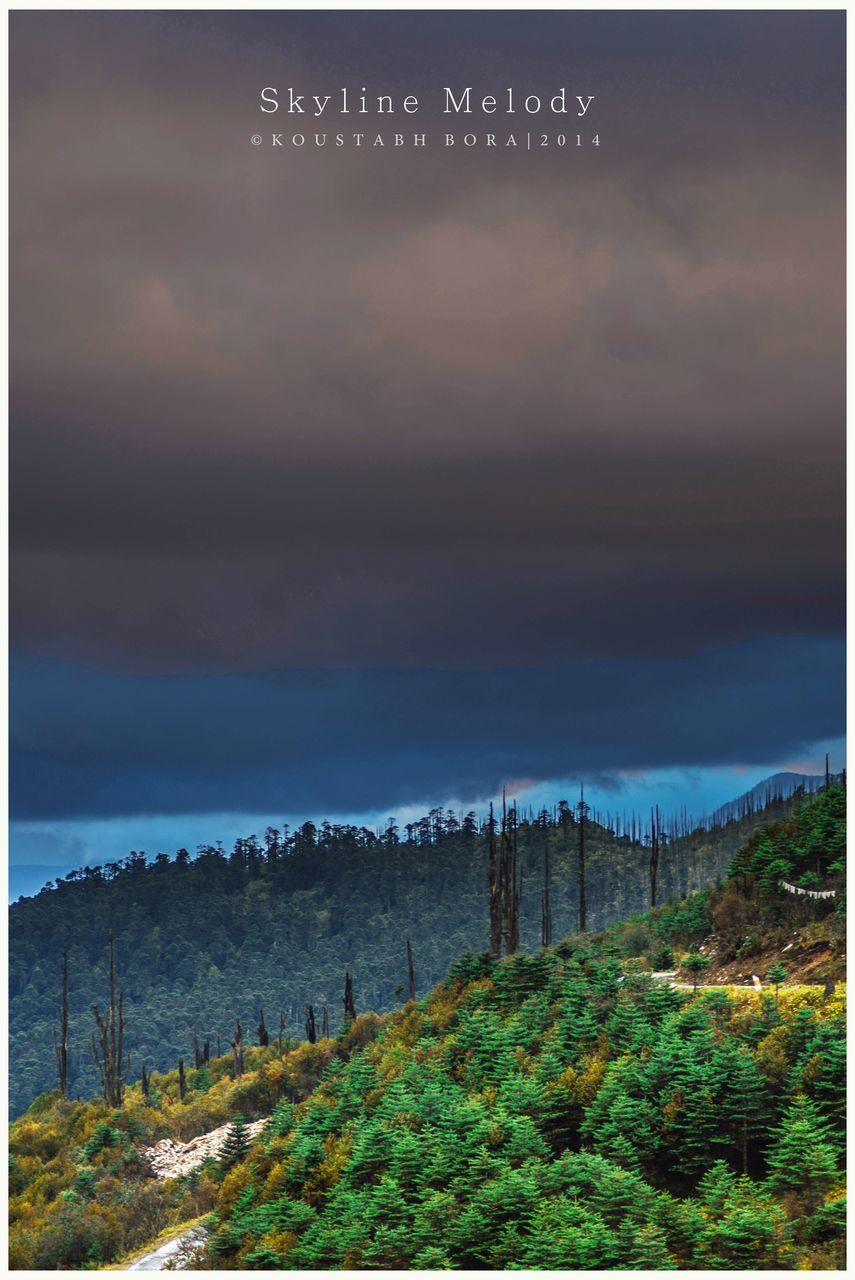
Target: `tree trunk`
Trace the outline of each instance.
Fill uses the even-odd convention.
[[[305,1008],[305,1024],[307,1041],[311,1044],[316,1043],[317,1037],[315,1015],[313,1006],[309,1004]]]
[[[345,978],[344,1001],[344,1010],[345,1026],[349,1025],[350,1022],[356,1018],[356,1014],[352,980],[350,973],[348,971]]]
[[[497,957],[501,955],[501,948],[502,928],[500,890],[499,886],[495,832],[495,822],[492,803],[489,810],[488,829],[488,880],[489,902],[490,940],[490,953]]]
[[[91,1043],[93,1058],[99,1072],[102,1094],[108,1106],[112,1108],[121,1108],[124,1100],[124,1069],[123,1052],[124,1030],[124,993],[120,991],[116,1000],[117,991],[115,972],[113,935],[111,930],[109,936],[109,1004],[103,1016],[97,1005],[91,1006],[98,1034],[92,1033]]]
[[[658,805],[651,815],[651,850],[649,864],[650,888],[650,906],[652,910],[657,904],[657,880],[660,852],[660,827]]]
[[[234,1077],[239,1080],[242,1076],[244,1067],[243,1050],[243,1035],[240,1021],[236,1019],[236,1033],[232,1044],[234,1063]]]
[[[550,894],[550,880],[551,876],[549,838],[548,829],[545,829],[544,854],[544,878],[542,894],[542,914],[541,941],[544,948],[552,945],[552,916]]]
[[[63,965],[62,988],[59,1041],[56,1047],[58,1074],[58,1088],[62,1098],[67,1098],[68,1090],[68,949],[66,945],[63,950]]]
[[[579,932],[585,932],[587,924],[585,845],[586,823],[589,807],[584,800],[583,786],[580,793],[580,801],[578,806],[579,824],[578,894]]]
[[[406,943],[407,951],[408,973],[409,1000],[415,1001],[416,997],[416,992],[414,968],[413,955],[410,939],[408,938]]]

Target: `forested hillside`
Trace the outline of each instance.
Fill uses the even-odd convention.
[[[833,786],[800,807],[789,821],[767,826],[741,848],[723,884],[627,920],[598,935],[569,937],[534,955],[463,954],[436,989],[382,1019],[368,1012],[350,1019],[341,1037],[247,1049],[244,1063],[224,1056],[182,1076],[174,1071],[128,1088],[119,1107],[44,1097],[11,1128],[12,1266],[36,1268],[98,1266],[201,1214],[208,1234],[204,1266],[228,1269],[836,1269],[844,1267],[845,989],[842,983],[792,983],[787,965],[819,936],[835,947],[844,937],[844,788]],[[152,1183],[140,1149],[166,1134],[187,1138],[232,1117],[232,1127],[219,1158],[172,1182]],[[777,959],[762,965],[763,989],[704,984],[712,965],[743,945],[754,955],[775,946]],[[650,970],[667,951],[685,985],[655,979]],[[249,1144],[244,1121],[273,1115],[260,1137]],[[782,883],[821,892],[825,898],[791,893]],[[737,920],[727,937],[718,928],[724,914]]]
[[[401,832],[392,824],[380,835],[363,828],[306,824],[294,832],[271,830],[238,842],[229,854],[214,845],[150,860],[141,851],[103,868],[86,868],[10,908],[10,1098],[14,1115],[56,1081],[54,1051],[64,947],[69,951],[69,1093],[84,1098],[98,1086],[89,1046],[94,1026],[90,1007],[104,998],[107,980],[107,932],[114,932],[119,980],[125,995],[125,1042],[135,1074],[142,1063],[164,1071],[191,1054],[194,1036],[227,1046],[237,1017],[254,1028],[261,1009],[274,1029],[282,1015],[289,1034],[303,1034],[305,1004],[327,1009],[333,1031],[341,1024],[344,972],[353,974],[356,1009],[384,1012],[400,1005],[408,984],[405,939],[412,941],[418,991],[424,992],[441,979],[461,952],[486,948],[488,833],[474,818],[437,810]],[[589,931],[644,909],[651,902],[651,854],[656,853],[658,903],[717,881],[746,837],[766,821],[789,813],[801,795],[769,791],[757,813],[745,799],[716,824],[660,827],[653,816],[619,822],[591,813],[585,823],[585,893]],[[521,879],[520,944],[531,951],[543,942],[543,892],[548,885],[550,937],[566,936],[579,928],[579,864],[582,836],[579,808],[561,804],[554,811],[525,816],[509,809]]]

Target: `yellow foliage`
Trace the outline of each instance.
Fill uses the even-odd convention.
[[[789,1029],[785,1026],[777,1027],[757,1043],[756,1052],[757,1062],[767,1079],[771,1081],[783,1082],[789,1070],[786,1049]]]
[[[221,1215],[230,1212],[242,1192],[251,1184],[251,1171],[249,1161],[238,1164],[229,1171],[224,1180],[222,1185],[218,1210]]]
[[[330,1188],[337,1183],[352,1151],[353,1143],[352,1133],[346,1132],[340,1135],[329,1134],[324,1142],[324,1155],[313,1176],[306,1184],[307,1191],[322,1191]]]
[[[446,1031],[456,1017],[459,997],[458,993],[440,986],[431,995],[425,1003],[426,1012],[436,1028],[441,1033]]]
[[[287,1178],[287,1166],[282,1160],[276,1160],[263,1185],[261,1199],[267,1201],[277,1199],[284,1191]]]
[[[606,1055],[599,1049],[584,1056],[582,1063],[582,1071],[574,1074],[574,1078],[568,1089],[572,1101],[579,1104],[584,1105],[593,1100],[602,1082],[607,1066]]]
[[[294,1232],[271,1232],[264,1236],[261,1243],[273,1250],[283,1262],[296,1243],[298,1238]]]

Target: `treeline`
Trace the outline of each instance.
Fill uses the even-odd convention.
[[[786,816],[798,802],[798,794],[721,826],[677,836],[652,814],[633,836],[596,820],[584,807],[562,803],[532,816],[508,803],[491,821],[437,809],[401,831],[391,821],[383,832],[329,823],[247,836],[227,851],[216,845],[150,859],[139,850],[102,868],[85,868],[11,908],[10,961],[11,1102],[15,1113],[56,1082],[50,1049],[56,1030],[63,952],[68,954],[69,1019],[64,1039],[69,1097],[87,1096],[98,1088],[99,1076],[91,1055],[91,1006],[101,1000],[109,982],[106,934],[112,928],[126,1009],[125,1051],[150,1069],[167,1070],[187,1056],[195,1038],[228,1047],[237,1017],[250,1026],[261,1008],[292,1037],[305,1034],[308,1007],[335,1032],[342,1024],[341,975],[351,973],[357,1007],[386,1011],[401,1003],[410,978],[404,940],[410,938],[423,990],[441,979],[457,954],[491,948],[488,866],[492,838],[500,862],[512,845],[514,887],[502,928],[514,931],[505,951],[536,948],[549,938],[600,928],[660,901],[683,896],[724,874],[731,856],[750,832],[769,818]]]
[[[319,1037],[315,1008],[305,1007],[305,1040],[297,1046],[269,1027],[261,1009],[251,1036],[237,1020],[228,1054],[215,1057],[211,1041],[194,1040],[192,1063],[122,1079],[125,1000],[115,947],[105,956],[105,1003],[94,1009],[93,1057],[103,1059],[100,1099],[77,1104],[52,1092],[13,1125],[10,1139],[11,1255],[13,1268],[82,1268],[113,1262],[169,1226],[214,1210],[205,1265],[227,1269],[835,1269],[844,1266],[845,987],[789,985],[783,960],[844,929],[845,790],[833,784],[788,816],[755,832],[739,850],[723,883],[623,921],[601,934],[577,933],[533,955],[514,950],[523,844],[507,805],[489,823],[480,902],[488,949],[462,955],[436,989],[417,1001],[418,946],[399,947],[403,1009],[385,1019],[357,1011],[352,975],[337,987],[347,1029],[340,1038]],[[755,945],[765,950],[764,989],[719,986],[695,992],[655,981],[650,970],[664,952],[679,965]],[[140,1148],[166,1135],[184,1140],[231,1120],[226,1148],[192,1175],[165,1185],[152,1180]],[[60,994],[58,1070],[75,965],[72,957],[56,974]],[[795,898],[779,888],[782,871],[793,884],[818,879],[834,898]],[[270,1116],[270,1122],[251,1147],[243,1120]],[[118,1063],[120,1093],[109,1090]]]

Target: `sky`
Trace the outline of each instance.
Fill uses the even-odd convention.
[[[36,882],[88,861],[235,837],[275,820],[416,812],[438,803],[474,808],[507,785],[524,797],[567,796],[583,778],[627,808],[659,788],[702,812],[780,768],[821,771],[825,749],[843,767],[843,269],[844,15],[833,11],[194,13],[18,12],[11,16],[11,860]],[[262,87],[307,94],[417,94],[419,114],[298,120],[259,112]],[[586,117],[442,116],[442,88],[469,86],[474,94],[594,95]],[[426,133],[425,147],[331,147],[360,128],[367,136]],[[482,145],[486,132],[550,137],[547,148]],[[298,130],[328,145],[272,148],[266,139]],[[580,128],[586,145],[561,149],[551,140]]]

